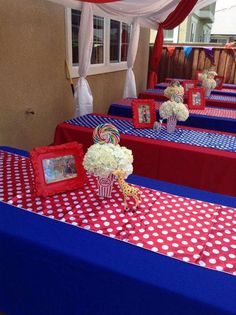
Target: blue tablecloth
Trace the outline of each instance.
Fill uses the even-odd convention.
[[[236,133],[236,120],[234,119],[222,117],[210,116],[200,115],[194,114],[190,114],[189,118],[186,121],[182,122],[178,122],[178,125],[189,126],[206,129],[213,130],[223,131],[227,132]],[[117,102],[115,102],[110,105],[108,112],[109,115],[112,115],[122,117],[132,118],[132,110],[131,106],[121,105]],[[156,112],[157,120],[161,119],[160,118],[158,109]]]
[[[213,89],[211,92],[211,94],[213,94],[225,96],[236,96],[236,89],[229,91],[225,90],[224,89],[220,90]],[[164,90],[169,84],[167,83],[159,83],[155,85],[155,89],[160,89]],[[230,89],[230,87],[227,88]]]
[[[236,84],[223,83],[223,88],[229,88],[236,89]],[[166,78],[165,81],[168,82],[172,81],[173,80],[177,80],[181,82],[186,81],[184,80],[188,80],[189,79],[177,78]]]
[[[152,315],[156,314],[169,315],[228,315],[236,314],[236,277],[228,274],[207,269],[186,263],[122,242],[76,227],[25,211],[0,202],[0,310],[8,315],[112,315]],[[214,202],[219,200],[228,205],[236,206],[235,198],[228,197],[196,190],[138,177],[132,175],[131,182],[188,196]],[[11,148],[11,152],[26,155],[26,153]]]

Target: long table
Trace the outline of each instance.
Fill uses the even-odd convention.
[[[226,89],[236,89],[236,84],[234,84],[224,83],[222,87]],[[177,78],[166,78],[165,81],[166,82],[170,83],[171,82],[174,80],[179,80],[177,81],[182,82],[187,80],[189,79]]]
[[[227,108],[236,109],[236,96],[211,95],[210,97],[206,98],[206,106],[210,106],[223,108]],[[138,97],[142,99],[153,99],[159,101],[168,100],[168,99],[164,94],[164,90],[159,88],[160,89],[148,89],[139,93]],[[187,97],[185,97],[183,101],[187,102]]]
[[[183,126],[189,126],[206,129],[213,130],[223,131],[227,132],[236,133],[236,110],[206,107],[205,110],[190,110],[190,116],[186,121],[182,122],[178,122],[178,125]],[[122,117],[132,118],[132,109],[131,107],[132,99],[122,99],[112,103],[109,108],[108,113],[110,115]],[[162,102],[156,102],[156,112],[157,120],[161,119],[160,118],[159,113],[159,108]]]
[[[141,314],[152,315],[157,312],[163,315],[200,315],[229,315],[236,314],[236,293],[235,289],[236,277],[232,275],[196,266],[162,255],[95,233],[27,211],[18,208],[0,201],[0,259],[0,277],[1,281],[0,292],[0,310],[10,315],[37,315],[48,314],[52,315],[79,314],[108,315],[112,314],[117,315],[125,314],[136,315]],[[236,206],[235,198],[223,196],[152,180],[131,175],[130,180],[133,183],[189,197],[232,206]],[[27,156],[26,152],[8,148],[0,149]]]
[[[232,152],[199,146],[181,143],[176,143],[176,141],[167,141],[159,139],[154,139],[122,133],[122,128],[120,128],[121,136],[121,144],[132,150],[134,157],[134,173],[137,175],[148,177],[191,187],[228,195],[236,196],[236,170],[235,166],[236,160],[236,153]],[[57,126],[55,133],[54,144],[59,144],[76,140],[84,144],[85,151],[93,143],[92,138],[93,128],[84,126],[77,125],[79,120],[76,119],[71,121],[62,123]],[[115,119],[118,124],[128,121],[131,124],[131,120],[127,118],[114,117],[105,115],[95,115],[94,117],[100,116],[105,117],[104,121],[108,121],[115,124]],[[221,132],[215,132],[209,131],[209,139],[222,134]],[[191,132],[198,129],[194,128],[190,128],[183,126],[182,129]],[[231,136],[235,139],[235,135],[227,134]],[[131,125],[130,130],[134,131]],[[180,137],[182,133],[180,130]]]
[[[221,95],[236,96],[236,89],[234,88],[222,88],[221,90],[215,89],[214,88],[211,92],[211,94]],[[155,89],[163,89],[163,90],[169,86],[169,83],[167,82],[161,82],[163,83],[159,83],[155,85]]]

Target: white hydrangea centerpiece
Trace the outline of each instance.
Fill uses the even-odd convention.
[[[202,74],[199,75],[199,80],[202,81],[202,86],[206,89],[214,89],[216,86],[216,80],[215,82],[214,77],[218,74],[214,71],[212,70],[204,70]]]
[[[216,81],[212,78],[205,78],[207,79],[203,79],[202,84],[202,86],[206,89],[214,89],[216,86]]]
[[[180,81],[174,81],[164,90],[164,94],[167,98],[172,99],[170,98],[174,95],[184,95],[184,89],[180,83],[178,82]]]
[[[133,162],[133,158],[132,151],[118,144],[115,145],[111,143],[99,144],[101,143],[96,143],[89,147],[84,157],[83,161],[83,165],[86,170],[91,174],[95,176],[102,177],[108,177],[113,171],[118,170],[123,170],[125,173],[125,179],[133,172],[133,168],[132,164]]]
[[[175,116],[178,122],[179,121],[183,121],[187,120],[189,116],[189,112],[187,108],[183,103],[172,101],[167,101],[161,104],[159,111],[161,119],[167,119],[172,116]]]

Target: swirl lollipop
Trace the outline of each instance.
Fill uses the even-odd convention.
[[[171,94],[171,101],[175,101],[177,103],[183,103],[183,94],[181,93],[176,92],[176,94],[175,92],[172,96]]]
[[[93,132],[93,139],[94,143],[104,144],[107,143],[111,143],[115,145],[119,143],[120,139],[120,135],[118,130],[114,125],[106,123],[107,124],[101,124],[96,127]]]

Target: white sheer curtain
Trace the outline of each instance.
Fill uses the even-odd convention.
[[[132,26],[131,32],[131,36],[128,51],[127,61],[128,71],[127,69],[125,84],[123,96],[124,98],[129,97],[136,97],[137,95],[135,78],[133,70],[133,67],[135,60],[137,52],[139,40],[140,30],[140,25],[137,19],[136,18]]]
[[[88,83],[86,78],[90,64],[91,57],[93,44],[93,5],[89,3],[83,3],[80,23],[79,36],[79,79],[76,86],[75,91],[75,100],[76,108],[75,115],[79,116],[93,112],[93,97]]]

